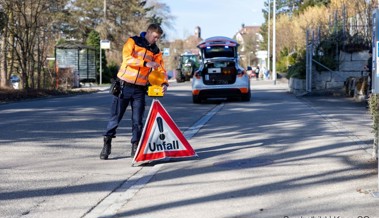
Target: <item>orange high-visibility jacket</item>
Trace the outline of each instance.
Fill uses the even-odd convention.
[[[146,67],[145,62],[155,61],[161,65],[158,69],[164,79],[165,83],[169,84],[168,83],[167,76],[164,68],[164,64],[162,58],[162,54],[156,44],[150,46],[145,38],[145,31],[139,36],[130,37],[126,42],[123,47],[123,61],[119,71],[117,75],[118,78],[132,84],[146,86],[148,82],[148,77],[151,71],[150,67]]]

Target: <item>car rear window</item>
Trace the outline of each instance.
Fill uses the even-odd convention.
[[[204,57],[206,58],[223,57],[234,57],[234,49],[233,47],[225,46],[213,46],[209,47],[206,47],[204,50]]]

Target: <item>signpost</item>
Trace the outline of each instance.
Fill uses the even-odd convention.
[[[99,83],[101,86],[102,82],[102,49],[110,49],[110,41],[108,40],[100,40],[100,71],[99,73],[100,77],[99,81],[100,79]]]
[[[372,86],[372,93],[375,94],[379,94],[379,25],[379,9],[375,9],[373,12],[373,19],[372,44],[372,74],[372,82],[371,80]],[[372,192],[373,197],[378,198],[379,198],[379,171],[378,173],[378,188],[377,192]],[[379,154],[379,145],[377,145],[378,152],[377,150],[377,157]],[[379,168],[379,160],[378,162],[378,170]],[[379,133],[375,134],[379,136]],[[378,143],[378,140],[376,140],[376,143]]]
[[[170,49],[168,48],[164,48],[163,51],[163,56],[170,56]]]

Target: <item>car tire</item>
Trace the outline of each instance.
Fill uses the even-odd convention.
[[[251,100],[251,92],[249,89],[249,92],[245,94],[242,94],[241,96],[241,100],[245,102],[247,102]]]
[[[185,79],[184,74],[183,76],[181,72],[177,72],[176,79],[177,83],[181,83],[185,82]]]
[[[198,95],[193,95],[192,97],[193,103],[197,104],[201,103],[201,100]]]

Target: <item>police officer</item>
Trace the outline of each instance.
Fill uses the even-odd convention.
[[[118,96],[114,96],[111,106],[111,114],[104,135],[104,144],[100,155],[100,159],[108,159],[108,157],[111,153],[111,144],[112,138],[115,138],[117,128],[129,104],[131,105],[132,111],[132,121],[131,156],[134,157],[143,129],[143,124],[142,122],[145,109],[145,98],[148,82],[148,76],[152,69],[157,70],[164,81],[163,85],[163,90],[166,91],[168,85],[167,76],[164,69],[163,63],[162,54],[156,44],[163,33],[162,28],[156,24],[148,25],[147,32],[143,32],[138,36],[129,37],[124,45],[122,54],[123,58],[122,64],[118,73],[117,74],[117,79],[120,80],[121,88],[121,92]]]

